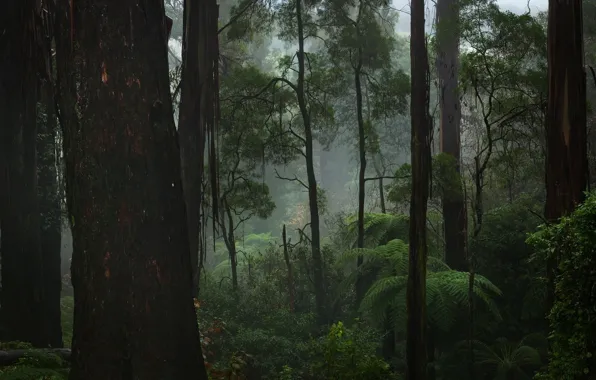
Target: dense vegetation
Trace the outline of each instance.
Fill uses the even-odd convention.
[[[203,1],[161,0],[104,3],[9,0],[0,19],[9,30],[0,36],[0,165],[1,291],[0,306],[0,380],[94,379],[443,380],[569,380],[594,378],[596,354],[595,300],[596,193],[589,190],[596,172],[595,63],[596,1],[551,2],[549,10],[523,14],[506,11],[494,0],[437,0],[433,27],[425,32],[424,19],[430,3],[412,0],[410,36],[396,31],[401,14],[389,2],[374,0]]]

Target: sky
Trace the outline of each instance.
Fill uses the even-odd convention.
[[[533,15],[540,11],[546,11],[548,8],[548,0],[528,0],[516,0],[497,0],[496,2],[501,8],[520,14],[527,11],[528,3]],[[409,6],[410,0],[393,0],[392,3],[394,8],[403,11],[400,16],[399,21],[396,28],[399,33],[405,33],[409,34],[410,28]],[[427,15],[427,22],[429,23],[433,20],[429,20]]]

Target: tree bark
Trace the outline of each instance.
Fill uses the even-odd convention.
[[[439,80],[440,104],[440,151],[450,155],[455,159],[456,171],[460,174],[460,122],[461,118],[460,101],[458,90],[459,51],[459,0],[438,0],[436,8],[437,16],[437,55],[436,64]],[[445,245],[445,261],[450,268],[464,272],[468,267],[465,253],[466,235],[466,209],[461,182],[458,182],[458,188],[446,190],[442,200],[444,225]]]
[[[4,164],[3,181],[4,189],[0,207],[2,231],[1,237],[2,289],[1,299],[2,311],[1,325],[3,329],[1,339],[5,341],[27,341],[38,347],[46,347],[49,343],[44,317],[43,266],[40,245],[40,225],[36,168],[36,109],[38,97],[38,67],[40,51],[36,34],[39,29],[36,1],[30,0],[11,0],[4,3],[0,21],[4,31],[0,35],[0,49],[4,52],[0,60],[0,113],[3,123],[0,131],[1,153]]]
[[[426,265],[427,261],[426,222],[427,204],[429,192],[430,168],[430,121],[428,113],[428,60],[425,39],[425,31],[424,0],[411,0],[411,43],[410,47],[411,65],[411,121],[412,125],[411,150],[412,174],[412,190],[410,211],[409,250],[409,266],[407,290],[407,380],[427,380],[427,327],[426,304]]]
[[[73,236],[72,280],[75,300],[71,380],[127,380],[208,379],[202,356],[191,290],[191,267],[185,206],[180,176],[180,160],[169,89],[164,6],[162,0],[103,2],[81,0],[73,3],[71,21],[64,18],[70,12],[59,12],[57,50],[59,71],[71,67],[71,72],[58,71],[63,96],[61,115],[68,119],[64,124],[64,146],[67,175],[67,199]]]
[[[586,113],[586,87],[584,65],[582,13],[582,0],[561,1],[550,0],[548,18],[548,76],[549,88],[546,124],[547,151],[545,176],[546,188],[545,218],[550,221],[554,221],[572,212],[576,205],[583,201],[586,188],[588,171]],[[554,285],[558,258],[554,256],[547,262],[548,282],[548,311],[554,302]]]

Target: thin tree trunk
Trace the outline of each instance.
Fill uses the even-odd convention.
[[[460,173],[460,122],[461,118],[460,101],[458,90],[459,51],[459,0],[438,0],[436,8],[437,16],[437,56],[436,63],[439,80],[440,104],[441,111],[440,118],[440,151],[454,157],[456,171]],[[445,190],[442,201],[443,209],[445,244],[445,262],[453,269],[463,271],[467,270],[467,261],[465,255],[466,231],[466,215],[465,202],[463,196],[462,184],[458,181],[457,188]]]
[[[305,133],[305,149],[309,205],[311,221],[310,225],[311,233],[311,245],[313,264],[315,295],[316,309],[319,323],[323,324],[327,322],[326,311],[326,290],[324,282],[323,267],[323,263],[320,244],[320,219],[318,203],[318,193],[317,182],[314,169],[313,144],[313,138],[310,114],[305,95],[305,52],[304,43],[305,37],[302,10],[302,0],[296,0],[296,17],[298,33],[298,78],[296,88],[297,99],[303,121]]]
[[[359,61],[354,71],[354,76],[356,95],[356,106],[358,126],[359,156],[360,165],[359,169],[358,190],[358,205],[357,234],[357,248],[364,248],[364,218],[365,196],[365,190],[366,154],[366,143],[365,126],[363,114],[363,100],[362,95],[361,72],[362,66],[361,51],[359,51]],[[364,296],[367,284],[364,281],[363,274],[359,272],[356,282],[356,306],[358,307]],[[359,255],[357,259],[357,267],[360,268],[363,263],[363,256]]]
[[[61,320],[61,305],[60,301],[62,285],[61,266],[61,228],[62,222],[60,193],[58,185],[58,156],[59,148],[57,144],[57,127],[53,92],[50,83],[46,82],[42,88],[43,107],[46,115],[46,121],[39,123],[39,131],[37,139],[38,163],[38,185],[41,222],[41,247],[43,266],[44,297],[46,330],[48,334],[50,346],[56,348],[63,347]]]
[[[0,35],[0,46],[3,52],[0,62],[0,112],[2,123],[0,141],[4,164],[3,182],[4,189],[0,207],[2,231],[0,244],[2,251],[1,264],[2,278],[1,311],[2,341],[25,341],[41,348],[51,343],[46,331],[44,317],[43,265],[40,242],[40,225],[36,168],[36,107],[38,99],[38,64],[41,50],[36,41],[36,34],[39,28],[36,4],[33,0],[10,0],[3,3],[0,18],[3,31]]]
[[[231,268],[233,289],[235,292],[238,288],[237,261],[237,251],[235,243],[234,224],[232,213],[226,202],[223,202],[222,206],[226,208],[225,212],[226,212],[228,226],[227,229],[224,229],[224,233],[228,232],[227,233],[226,243],[229,253]],[[221,222],[224,223],[224,221]]]
[[[550,0],[548,18],[548,76],[549,84],[548,105],[546,119],[547,150],[546,165],[546,191],[545,216],[549,221],[553,221],[572,212],[575,207],[584,200],[584,192],[587,186],[588,165],[587,154],[586,103],[586,87],[584,65],[582,18],[582,0],[560,1]],[[553,256],[547,262],[548,279],[547,310],[551,308],[554,302],[554,291],[556,271],[558,263],[557,257]]]
[[[384,190],[383,178],[379,178],[379,189],[380,205],[381,211],[384,215],[387,212],[386,209],[385,201]],[[380,174],[379,177],[381,176]]]
[[[427,380],[427,327],[426,304],[426,266],[427,262],[426,219],[430,177],[430,119],[428,113],[428,60],[425,39],[425,31],[424,0],[411,0],[411,43],[410,47],[411,63],[411,121],[412,125],[411,148],[412,176],[412,190],[410,211],[409,252],[409,266],[407,290],[407,380]]]
[[[295,307],[295,294],[294,287],[293,270],[291,261],[289,255],[288,245],[286,232],[286,228],[285,224],[283,225],[282,234],[283,248],[284,258],[286,265],[288,273],[288,285],[289,307],[290,311],[294,313]]]
[[[208,379],[203,361],[191,291],[191,267],[185,206],[180,177],[180,154],[178,150],[169,89],[164,6],[161,0],[152,0],[141,3],[131,0],[106,3],[81,0],[74,3],[72,24],[61,15],[57,27],[61,42],[58,51],[59,69],[64,69],[74,61],[73,72],[59,72],[62,94],[74,89],[72,76],[79,80],[76,92],[63,99],[61,115],[73,117],[75,113],[63,109],[75,106],[66,101],[76,99],[81,118],[65,122],[64,134],[67,175],[67,199],[73,235],[72,279],[75,301],[71,380],[184,379]]]

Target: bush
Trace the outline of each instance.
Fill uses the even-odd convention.
[[[595,357],[596,353],[596,292],[596,224],[596,194],[592,193],[584,203],[575,210],[570,216],[562,218],[559,223],[543,227],[528,239],[528,243],[533,245],[542,256],[556,255],[559,261],[558,272],[555,282],[555,301],[549,316],[550,327],[551,359],[547,369],[536,378],[547,380],[570,380],[584,378],[593,378],[596,367]]]

